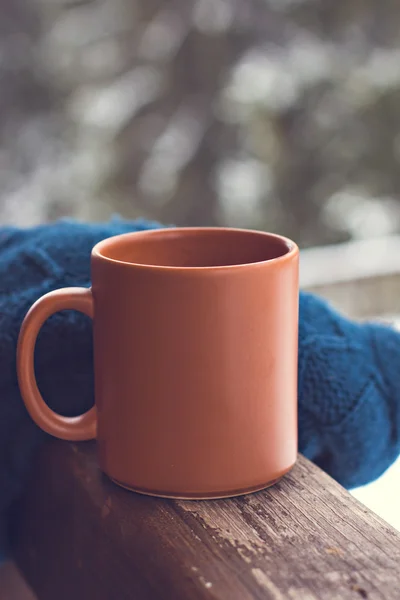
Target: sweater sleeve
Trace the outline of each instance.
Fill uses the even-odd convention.
[[[358,324],[344,318],[318,297],[301,293],[300,302],[299,405],[299,450],[320,466],[348,489],[368,483],[377,478],[396,460],[400,453],[400,395],[397,389],[398,374],[400,367],[400,334],[389,327],[377,324]]]

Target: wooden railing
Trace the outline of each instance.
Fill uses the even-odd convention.
[[[302,288],[320,295],[331,301],[337,308],[353,318],[371,318],[382,316],[400,314],[400,235],[372,240],[359,241],[338,245],[304,250],[301,254],[301,284]]]

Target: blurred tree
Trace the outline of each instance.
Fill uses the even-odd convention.
[[[306,245],[335,242],[355,237],[400,231],[399,173],[400,151],[400,38],[400,12],[397,0],[384,0],[379,5],[369,0],[87,0],[19,0],[17,4],[8,0],[0,6],[0,46],[12,41],[13,54],[21,58],[0,63],[5,83],[0,87],[3,130],[0,122],[0,172],[12,172],[4,158],[12,155],[14,164],[27,161],[29,174],[18,174],[0,193],[3,219],[24,223],[69,214],[88,219],[106,218],[114,211],[131,218],[139,214],[179,224],[223,224],[279,230]]]

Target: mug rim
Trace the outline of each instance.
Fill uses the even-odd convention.
[[[175,227],[168,226],[129,232],[109,237],[97,243],[92,249],[91,256],[112,264],[140,269],[168,271],[173,272],[200,272],[198,273],[221,271],[225,270],[232,271],[255,268],[262,266],[284,263],[289,261],[299,254],[299,247],[294,241],[285,236],[261,230],[241,228],[216,226],[214,227]],[[207,232],[249,234],[260,237],[272,238],[281,242],[286,245],[287,252],[279,256],[272,258],[259,261],[226,265],[206,266],[185,266],[157,265],[120,260],[109,256],[104,252],[109,248],[118,245],[119,241],[126,240],[130,238],[151,237],[156,237],[161,233],[167,234],[186,233],[193,235],[199,234]]]

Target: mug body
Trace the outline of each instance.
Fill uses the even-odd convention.
[[[95,391],[98,420],[98,437],[100,464],[103,471],[118,484],[136,491],[159,496],[200,499],[233,496],[263,488],[281,478],[295,464],[297,448],[298,260],[298,247],[286,238],[262,232],[219,228],[179,228],[138,232],[110,238],[97,245],[92,252],[92,290],[94,302],[94,335]]]

